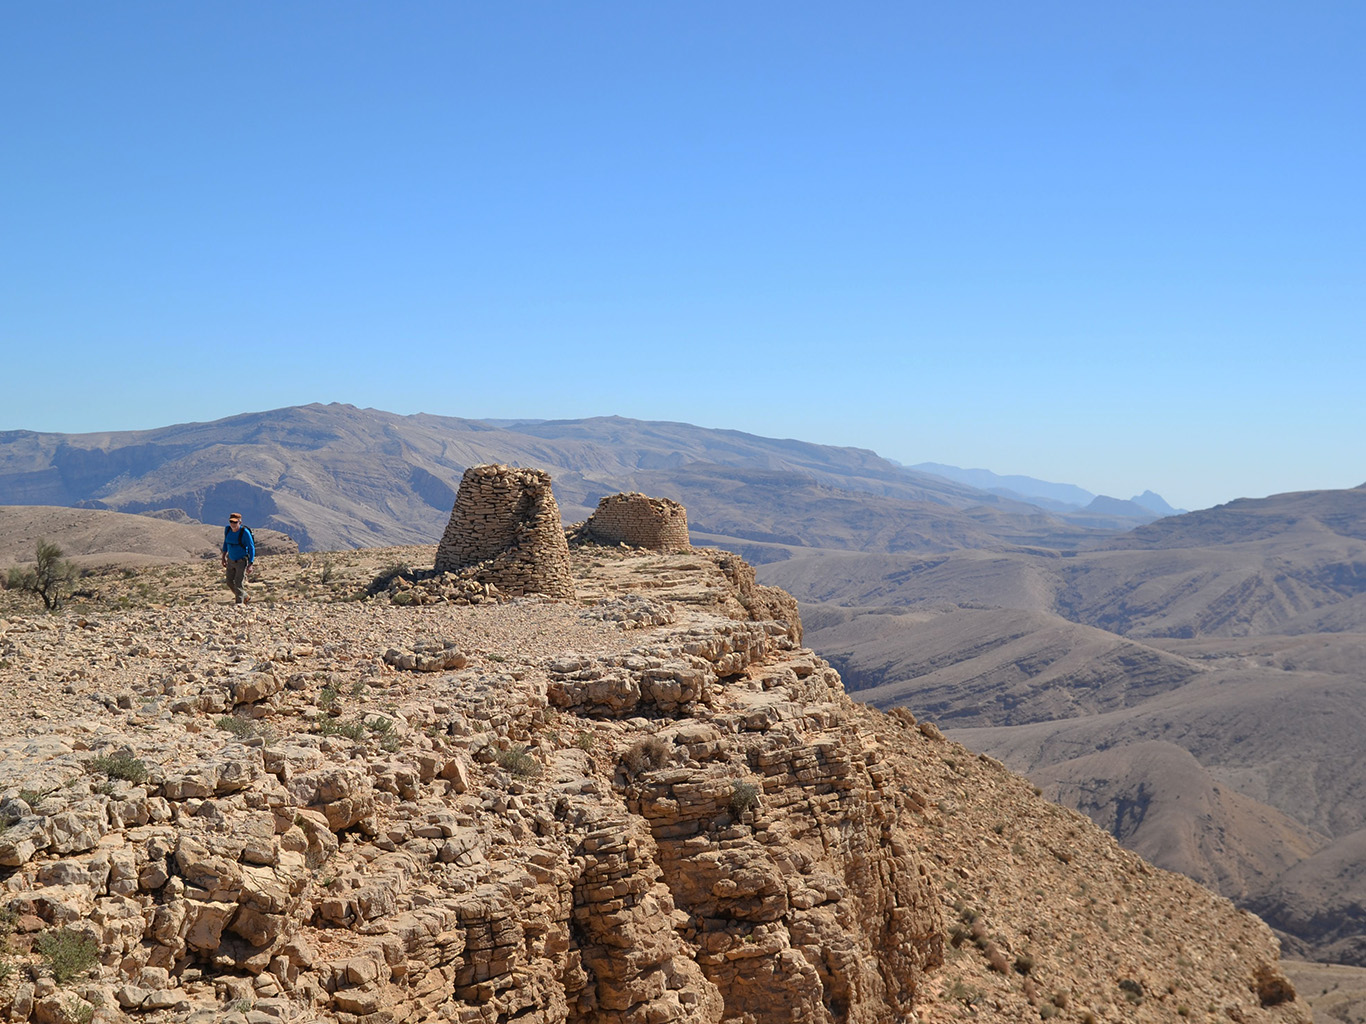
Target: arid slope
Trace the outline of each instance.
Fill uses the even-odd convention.
[[[1029,782],[900,710],[888,715],[849,699],[822,659],[793,643],[794,622],[748,622],[742,594],[713,553],[659,556],[580,548],[574,557],[580,602],[530,600],[480,607],[350,600],[383,565],[430,563],[429,548],[264,557],[250,607],[230,607],[204,561],[109,574],[60,616],[10,612],[0,623],[1,901],[9,912],[0,1003],[18,1021],[155,1013],[160,1021],[421,1021],[786,1023],[1069,1020],[1303,1022],[1309,1014],[1282,975],[1273,938],[1263,923],[1187,879],[1151,867],[1081,815],[1040,799]],[[48,934],[92,937],[99,954],[57,981],[42,951]]]

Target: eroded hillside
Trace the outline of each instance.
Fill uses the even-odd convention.
[[[829,665],[798,643],[796,622],[750,621],[746,606],[774,613],[733,560],[706,552],[668,556],[579,548],[574,563],[579,600],[452,606],[430,591],[404,605],[347,599],[389,562],[431,563],[432,548],[261,558],[255,603],[239,611],[203,565],[112,573],[60,616],[11,612],[1,625],[0,902],[6,929],[0,1000],[12,1019],[455,1021],[740,1021],[1307,1020],[1278,968],[1276,943],[1263,923],[1186,879],[1151,867],[1080,815],[1041,800],[1029,783],[900,710],[889,715],[851,701]]]
[[[1281,495],[1163,519],[1088,551],[953,552],[935,556],[806,552],[761,567],[762,578],[798,595],[811,627],[808,642],[828,656],[860,698],[884,708],[904,705],[932,718],[958,739],[1030,774],[1051,797],[1086,812],[1129,846],[1167,868],[1182,871],[1267,917],[1298,956],[1366,964],[1365,881],[1356,867],[1366,817],[1362,657],[1366,656],[1366,488]]]

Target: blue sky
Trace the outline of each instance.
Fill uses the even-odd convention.
[[[1063,481],[1124,498],[1150,487],[1180,507],[1366,481],[1366,227],[1362,183],[1366,178],[1366,6],[1356,2],[945,3],[180,3],[7,4],[0,14],[0,332],[5,381],[0,428],[81,432],[149,427],[316,401],[469,417],[567,418],[615,413],[865,447],[907,463],[934,461]]]

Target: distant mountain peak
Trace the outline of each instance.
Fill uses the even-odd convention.
[[[1187,510],[1174,508],[1161,496],[1151,490],[1145,490],[1142,494],[1132,497],[1129,501],[1161,516],[1182,514]]]

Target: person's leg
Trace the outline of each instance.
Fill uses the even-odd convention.
[[[245,586],[245,575],[248,561],[244,558],[229,562],[226,572],[226,581],[236,598],[236,603],[240,604],[245,603],[247,598]]]

